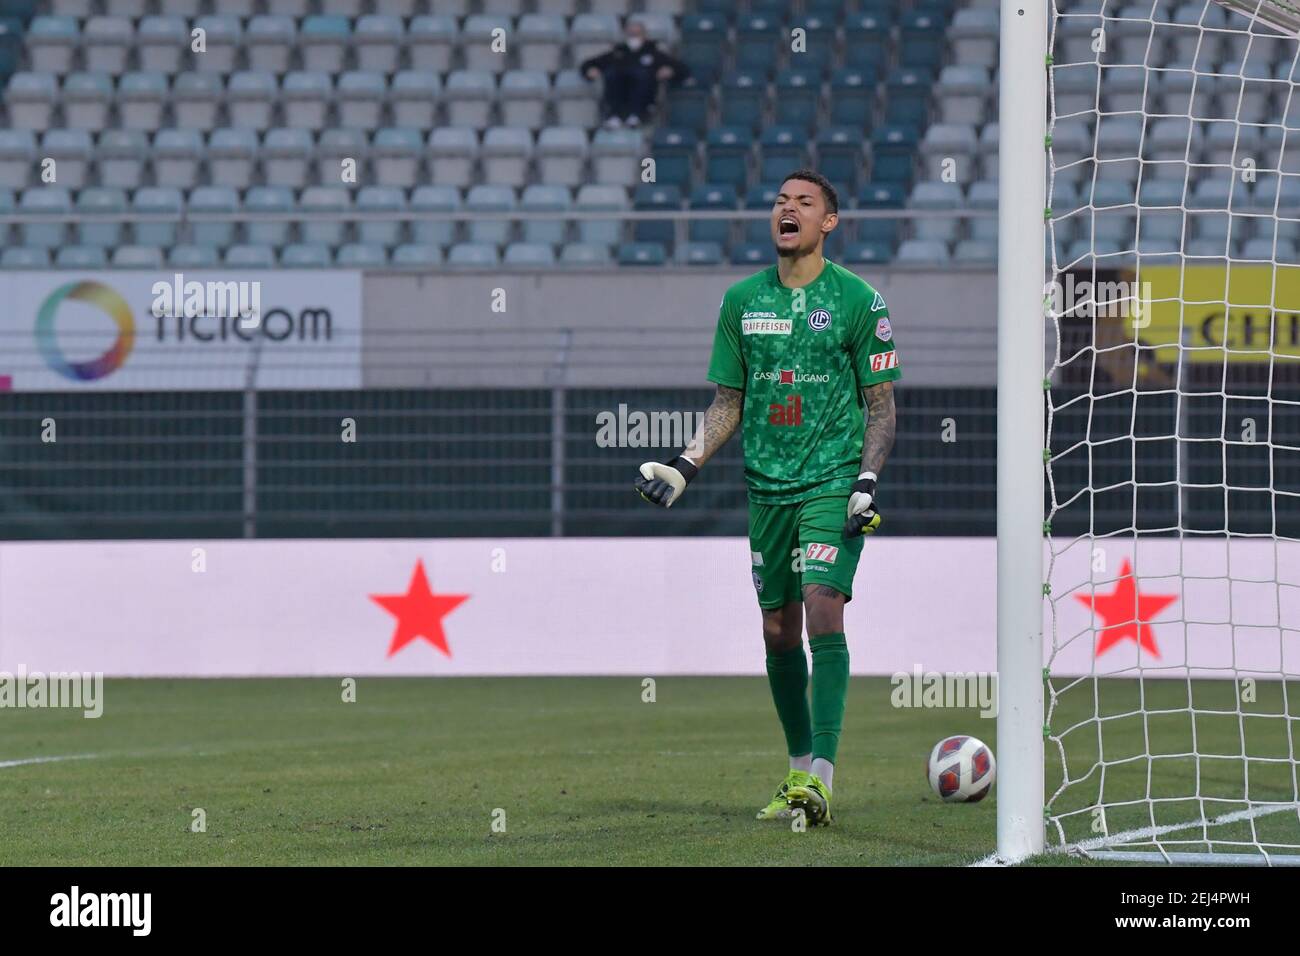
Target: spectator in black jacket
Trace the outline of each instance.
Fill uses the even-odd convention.
[[[660,49],[654,40],[646,38],[644,24],[631,19],[626,26],[626,39],[607,52],[584,61],[579,70],[591,81],[603,77],[603,107],[607,117],[605,125],[615,128],[624,124],[635,127],[645,119],[657,95],[658,82],[683,79],[688,71],[685,64]]]

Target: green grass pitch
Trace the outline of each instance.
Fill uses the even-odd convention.
[[[974,805],[945,805],[931,794],[922,774],[926,753],[944,735],[967,732],[995,744],[995,723],[970,710],[893,709],[887,678],[853,680],[836,776],[835,826],[802,832],[752,819],[785,772],[784,745],[763,678],[658,678],[653,703],[642,702],[642,682],[636,678],[358,679],[356,703],[343,703],[340,680],[108,680],[103,718],[92,720],[68,710],[0,710],[0,833],[0,865],[386,865],[619,864],[632,865],[965,864],[988,854],[994,846],[995,799]],[[191,830],[196,807],[205,812],[206,832]],[[72,756],[78,759],[17,764],[13,761]],[[1117,742],[1135,729],[1115,726]],[[1225,747],[1235,733],[1223,727]]]

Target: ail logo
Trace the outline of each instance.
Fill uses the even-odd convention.
[[[785,426],[803,425],[802,398],[798,395],[788,395],[785,401],[789,404],[774,403],[769,405],[769,412],[768,423],[772,425]]]

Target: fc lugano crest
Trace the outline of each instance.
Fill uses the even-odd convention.
[[[819,332],[829,327],[832,320],[831,314],[826,309],[817,309],[808,314],[808,326],[815,332]]]

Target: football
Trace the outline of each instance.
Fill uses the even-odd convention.
[[[979,802],[989,793],[995,778],[995,761],[992,751],[980,740],[970,736],[960,735],[946,738],[938,742],[932,750],[926,765],[927,778],[934,792],[946,802]]]

